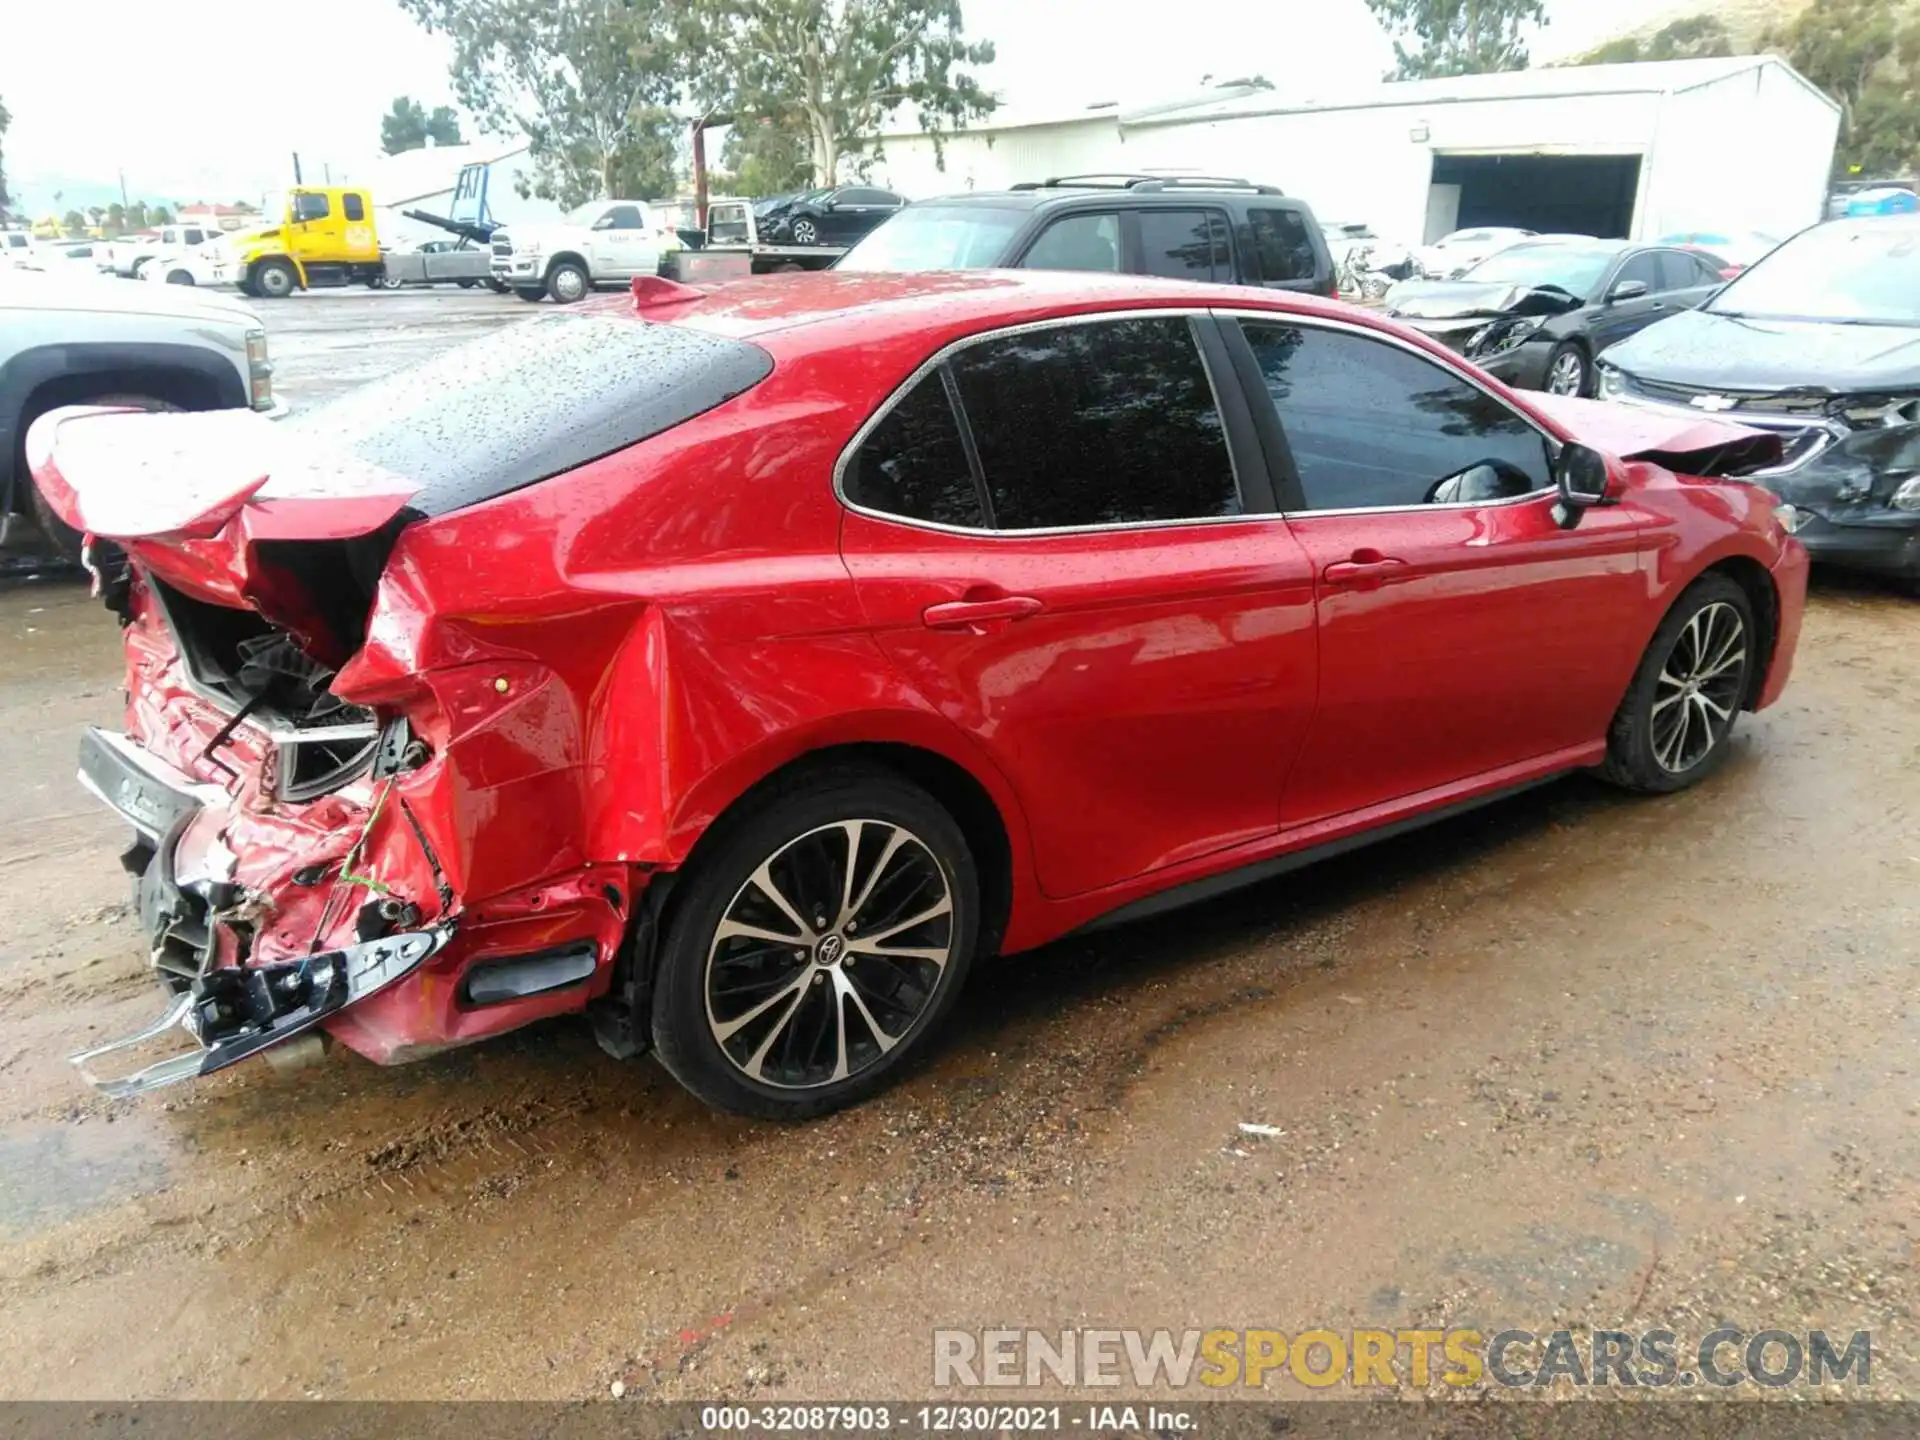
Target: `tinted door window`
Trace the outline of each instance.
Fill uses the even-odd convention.
[[[349,193],[343,197],[343,211],[345,219],[350,222],[358,222],[364,220],[365,214],[363,199],[359,194]]]
[[[990,523],[1005,530],[1145,523],[1239,514],[1242,506],[1213,393],[1188,321],[1177,316],[1143,318],[1041,329],[984,342],[961,351],[951,363],[986,478]]]
[[[1244,327],[1285,433],[1309,511],[1499,500],[1547,488],[1551,473],[1546,440],[1529,422],[1490,395],[1431,362],[1388,343],[1341,332],[1282,325],[1249,324]]]
[[[868,206],[883,206],[896,205],[900,203],[897,197],[888,192],[872,189],[855,188],[841,191],[838,198],[841,203]]]
[[[984,528],[987,522],[942,377],[938,372],[924,379],[889,412],[858,449],[843,478],[843,490],[850,503],[895,516],[953,526]]]
[[[620,229],[640,229],[645,227],[639,207],[631,205],[619,205],[613,207],[605,216],[605,228]]]
[[[1137,213],[1144,270],[1144,274],[1208,282],[1218,279],[1229,282],[1233,279],[1231,250],[1225,218],[1219,212],[1146,210]]]
[[[296,221],[313,221],[327,218],[329,211],[328,197],[323,194],[302,193],[294,197],[294,213]]]
[[[1316,272],[1316,261],[1305,223],[1297,212],[1279,208],[1255,207],[1248,211],[1254,247],[1262,279],[1271,283],[1312,280]]]
[[[1116,272],[1120,269],[1120,236],[1118,215],[1111,213],[1072,215],[1053,222],[1042,233],[1021,263],[1023,268],[1035,269]]]

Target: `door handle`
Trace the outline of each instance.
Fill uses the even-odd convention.
[[[988,624],[1021,620],[1037,614],[1044,608],[1043,601],[1030,596],[1006,595],[989,598],[949,602],[930,606],[923,613],[923,623],[930,629],[964,629]]]
[[[1376,590],[1405,568],[1406,562],[1398,557],[1387,556],[1376,550],[1360,549],[1353,552],[1349,559],[1329,564],[1322,573],[1323,581],[1330,586],[1353,590]]]

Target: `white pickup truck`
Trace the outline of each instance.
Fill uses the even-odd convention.
[[[548,297],[561,304],[578,302],[598,287],[624,285],[637,275],[658,275],[663,256],[681,245],[676,234],[653,217],[644,201],[600,200],[580,205],[557,222],[543,225],[513,226],[495,232],[490,241],[490,277],[512,289],[522,300],[535,301]]]

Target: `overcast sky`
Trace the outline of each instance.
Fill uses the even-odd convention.
[[[308,179],[363,167],[377,151],[379,117],[397,94],[411,94],[430,107],[451,100],[445,43],[427,35],[390,0],[328,0],[323,6],[241,6],[202,0],[81,0],[81,4],[0,0],[8,14],[0,47],[0,96],[14,117],[4,144],[10,185],[35,213],[51,209],[51,177],[113,185],[122,170],[132,196],[176,201],[252,199],[291,180],[290,152],[300,150]],[[1189,93],[1206,74],[1220,80],[1258,70],[1284,91],[1307,99],[1378,79],[1392,54],[1361,0],[1213,0],[1186,26],[1159,0],[963,0],[970,35],[994,40],[1000,56],[984,77],[1013,109],[1027,113],[1106,100],[1131,103]],[[1533,44],[1537,60],[1567,55],[1675,8],[1672,0],[1548,0],[1553,23]]]

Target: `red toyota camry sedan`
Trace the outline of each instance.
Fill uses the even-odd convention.
[[[29,466],[55,510],[87,535],[99,590],[125,630],[125,730],[86,734],[79,779],[129,823],[139,916],[167,999],[152,1028],[75,1060],[116,1095],[208,1073],[317,1029],[380,1063],[414,1058],[564,1012],[584,1012],[615,1054],[648,1051],[713,1106],[771,1118],[816,1115],[871,1093],[928,1047],[977,959],[1207,896],[1577,769],[1647,792],[1677,791],[1713,771],[1741,712],[1771,705],[1789,679],[1807,566],[1765,490],[1732,476],[1768,462],[1778,440],[1721,423],[1513,393],[1418,336],[1356,310],[1300,297],[1114,277],[994,273],[777,277],[703,293],[663,282],[503,331],[294,418],[63,409],[35,424]]]

